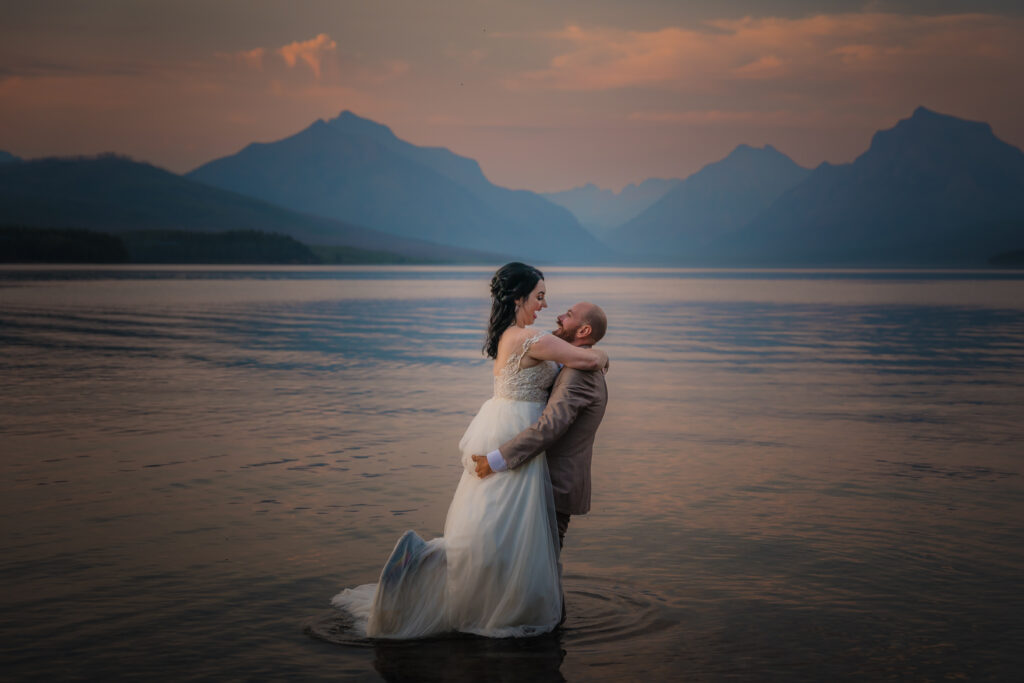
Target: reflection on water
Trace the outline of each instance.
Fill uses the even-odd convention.
[[[566,680],[560,670],[565,653],[561,645],[561,634],[557,632],[526,640],[515,639],[453,638],[441,639],[420,643],[396,643],[380,642],[375,645],[374,667],[386,681],[534,681],[538,683],[562,682]]]
[[[566,681],[560,670],[566,653],[562,645],[565,632],[561,630],[529,639],[494,639],[458,634],[419,640],[401,641],[351,639],[351,624],[344,613],[335,611],[312,621],[305,628],[310,636],[344,648],[364,648],[373,650],[373,668],[387,681],[535,681],[539,683]]]
[[[656,595],[639,591],[628,583],[591,574],[585,575],[567,573],[564,579],[564,588],[571,615],[560,629],[541,637],[525,639],[493,639],[459,635],[415,641],[377,641],[353,635],[351,618],[345,612],[331,611],[309,621],[305,631],[314,638],[350,648],[374,648],[376,652],[375,668],[386,676],[395,675],[395,680],[410,680],[407,676],[416,671],[435,671],[436,680],[484,680],[487,669],[502,672],[503,680],[564,680],[559,672],[567,648],[577,655],[612,661],[631,657],[638,641],[648,643],[664,638],[678,623],[680,615]],[[619,672],[630,672],[629,668],[619,667]]]
[[[1024,663],[1024,489],[1020,445],[1024,440],[1024,277],[1001,272],[709,271],[546,269],[552,306],[543,322],[578,299],[593,299],[609,311],[610,407],[595,452],[593,512],[572,521],[564,553],[569,620],[557,634],[524,642],[452,637],[414,643],[352,643],[327,602],[340,587],[373,581],[394,541],[407,528],[438,535],[460,471],[455,444],[492,385],[481,355],[488,268],[168,268],[0,269],[0,512],[4,520],[0,640],[9,676],[397,680],[606,680],[668,678],[761,680],[1007,678]]]

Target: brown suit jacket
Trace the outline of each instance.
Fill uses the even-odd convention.
[[[590,510],[592,449],[598,427],[604,415],[607,402],[607,389],[603,372],[598,371],[590,372],[564,368],[557,377],[545,409],[538,421],[498,448],[510,469],[516,468],[542,452],[546,451],[556,510],[568,514],[585,514]]]

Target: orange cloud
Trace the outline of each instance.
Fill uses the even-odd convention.
[[[246,63],[255,68],[262,68],[263,59],[266,51],[262,48],[254,48],[256,49],[241,52],[238,56]]]
[[[674,81],[686,71],[687,57],[703,51],[694,32],[676,28],[668,28],[650,32],[623,31],[616,29],[587,29],[577,26],[570,26],[559,33],[549,34],[548,38],[572,44],[573,49],[554,57],[547,69],[527,72],[509,79],[505,83],[513,89],[605,90],[640,85],[653,85]]]
[[[803,82],[827,82],[882,70],[892,73],[912,71],[937,59],[951,59],[993,69],[1018,70],[1024,56],[1024,19],[982,14],[927,16],[867,13],[819,16],[798,19],[756,18],[711,21],[699,28],[670,27],[652,31],[639,31],[571,26],[542,38],[567,45],[544,68],[517,74],[507,79],[505,85],[514,90],[598,91],[634,87],[690,91],[727,92],[733,84],[752,79]]]
[[[770,78],[783,74],[785,69],[785,63],[779,58],[773,55],[767,55],[733,70],[734,75],[739,77],[754,78]]]
[[[254,49],[228,53],[218,52],[214,54],[216,58],[230,62],[236,62],[257,70],[262,70],[265,58],[268,53],[265,48],[259,47]]]
[[[299,61],[306,63],[312,71],[316,79],[320,80],[322,60],[325,54],[332,53],[336,50],[337,44],[326,34],[322,33],[307,41],[297,41],[284,46],[277,50],[289,67],[295,67]]]
[[[272,91],[282,86],[283,68],[293,69],[301,65],[308,67],[315,81],[336,81],[340,79],[348,83],[359,83],[370,86],[384,84],[407,75],[413,69],[408,61],[397,59],[383,60],[375,64],[366,65],[350,56],[346,59],[337,54],[337,43],[326,34],[320,34],[312,39],[294,42],[277,48],[259,48],[226,54],[218,52],[217,57],[243,65],[258,71],[267,71]],[[335,68],[327,70],[329,64]]]

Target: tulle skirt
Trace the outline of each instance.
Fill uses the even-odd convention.
[[[537,420],[545,404],[494,397],[485,402],[470,424],[459,444],[464,469],[447,515],[443,537],[425,541],[409,530],[400,538],[383,569],[378,582],[344,590],[332,599],[332,604],[355,617],[356,628],[375,638],[415,638],[457,630],[492,637],[532,636],[552,630],[560,620],[561,606],[557,529],[551,486],[545,457],[535,457],[517,469],[492,475],[482,480],[475,476],[471,454],[488,454]]]

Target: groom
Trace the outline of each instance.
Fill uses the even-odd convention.
[[[538,421],[488,455],[472,455],[477,475],[482,478],[491,474],[520,466],[541,452],[545,451],[554,495],[560,549],[564,543],[564,538],[572,514],[585,514],[590,510],[592,449],[597,429],[603,417],[607,401],[607,390],[603,372],[563,368],[556,378],[546,407]],[[552,334],[576,346],[587,348],[595,344],[604,336],[607,326],[606,314],[599,306],[586,302],[578,302],[557,318],[558,327]]]

